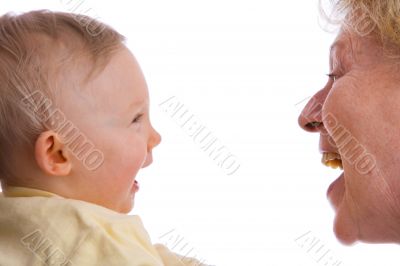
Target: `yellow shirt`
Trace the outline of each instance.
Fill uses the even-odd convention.
[[[121,214],[100,206],[82,201],[63,198],[49,192],[34,189],[17,187],[10,187],[0,195],[0,266],[36,266],[40,265],[63,266],[114,266],[123,266],[127,265],[138,266],[199,266],[204,265],[194,259],[183,258],[169,251],[165,246],[159,245],[153,246],[139,216]]]

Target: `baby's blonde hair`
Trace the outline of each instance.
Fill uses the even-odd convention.
[[[356,33],[364,36],[373,33],[380,37],[383,44],[393,44],[398,47],[400,47],[400,1],[396,0],[329,0],[330,12],[326,12],[324,8],[320,8],[323,12],[323,16],[331,23],[336,24],[349,29]],[[320,0],[320,6],[322,7],[324,1]]]
[[[38,10],[18,15],[6,14],[0,17],[0,180],[6,180],[13,177],[14,168],[17,166],[13,152],[20,148],[32,150],[35,142],[40,133],[48,129],[43,120],[43,114],[48,115],[51,110],[45,110],[40,114],[32,112],[32,108],[22,102],[36,91],[38,91],[53,102],[53,107],[57,106],[59,90],[73,89],[72,86],[81,86],[94,75],[102,70],[109,61],[114,52],[119,49],[124,41],[124,37],[110,27],[87,16],[60,12],[53,12],[46,10]],[[84,77],[75,84],[71,76],[79,74]]]

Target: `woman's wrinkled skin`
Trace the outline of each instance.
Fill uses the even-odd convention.
[[[299,124],[305,131],[320,133],[320,152],[336,152],[341,154],[342,158],[344,174],[335,181],[328,192],[328,197],[336,213],[334,228],[337,237],[343,244],[351,244],[358,240],[366,242],[400,242],[400,71],[399,67],[400,57],[389,57],[383,48],[380,41],[372,35],[363,36],[342,29],[331,48],[330,59],[330,77],[325,87],[314,95],[303,110],[299,118]],[[368,170],[357,162],[357,156],[367,158]],[[359,152],[350,153],[356,146]]]

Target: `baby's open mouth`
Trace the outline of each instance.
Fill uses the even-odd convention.
[[[343,168],[341,156],[340,154],[333,152],[324,152],[322,156],[322,160],[321,161],[325,166],[330,167],[334,169],[337,169],[339,166],[341,170]]]
[[[133,186],[132,185],[132,190],[135,192],[139,191],[139,189],[140,187],[138,182],[139,181],[135,180]]]

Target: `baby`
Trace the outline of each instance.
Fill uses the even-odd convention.
[[[96,265],[118,266],[129,265],[145,266],[180,265],[205,265],[194,259],[185,258],[171,252],[162,245],[152,245],[139,217],[127,215],[133,207],[134,198],[139,189],[139,185],[135,177],[140,169],[152,164],[152,149],[160,143],[161,137],[151,125],[149,115],[149,98],[146,83],[137,61],[124,44],[124,37],[108,26],[85,16],[66,13],[45,11],[35,11],[19,15],[5,15],[0,18],[0,174],[3,193],[0,197],[0,266],[41,265],[85,266]]]

